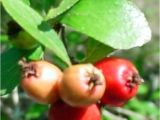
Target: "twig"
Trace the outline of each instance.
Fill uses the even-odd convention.
[[[122,118],[121,116],[114,115],[114,114],[106,110],[104,110],[102,111],[103,115],[107,116],[112,120],[128,120],[126,118]]]
[[[12,100],[14,107],[14,114],[12,114],[13,118],[13,120],[21,120],[21,117],[22,113],[20,109],[20,105],[19,102],[20,102],[19,98],[18,87],[16,87],[13,91],[11,97],[12,95]]]
[[[72,62],[72,63],[76,64],[77,62],[77,60],[76,62],[74,58],[71,54],[71,51],[70,53],[66,40],[65,36],[66,38],[65,33],[65,28],[62,24],[61,26],[61,38],[63,42],[67,52]]]
[[[62,24],[61,26],[61,38],[68,53],[69,53],[69,51],[65,37],[65,28]]]
[[[148,120],[148,118],[138,113],[122,108],[118,107],[116,108],[106,108],[114,112],[127,116],[135,116],[137,119],[142,120]]]
[[[16,87],[13,91],[12,95],[12,99],[14,106],[18,106],[19,104],[19,100],[18,87]]]

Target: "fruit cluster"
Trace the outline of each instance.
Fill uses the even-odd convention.
[[[63,120],[66,118],[70,120],[101,120],[101,114],[99,108],[104,105],[118,106],[122,106],[129,100],[137,94],[138,86],[142,81],[137,70],[133,64],[129,61],[125,59],[116,57],[111,57],[109,58],[105,58],[99,61],[93,65],[91,64],[79,64],[70,66],[62,71],[56,66],[48,62],[44,61],[32,61],[30,62],[20,61],[20,65],[22,66],[23,70],[22,79],[21,83],[22,87],[28,94],[32,98],[41,103],[51,104],[49,111],[49,120]]]

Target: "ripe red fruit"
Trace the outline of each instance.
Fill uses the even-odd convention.
[[[63,79],[60,81],[59,86],[59,92],[61,97],[63,101],[72,106],[86,106],[95,103],[100,100],[104,93],[105,89],[105,80],[101,71],[96,68],[91,64],[80,64],[71,66],[70,67],[65,69],[64,72]]]
[[[113,57],[109,57],[111,58],[105,58],[99,61],[94,65],[101,70],[102,70],[104,76],[106,80],[106,90],[101,100],[102,104],[104,104],[116,106],[121,106],[130,99],[136,95],[138,88],[138,86],[142,81],[137,70],[133,64],[128,60],[121,58]]]
[[[62,79],[62,73],[60,69],[54,65],[45,61],[34,61],[27,63],[23,61],[23,62],[19,63],[22,65],[23,71],[23,77],[21,83],[22,88],[27,92],[30,97],[41,103],[53,103],[59,98],[58,93],[58,81]]]
[[[57,102],[50,107],[49,112],[49,120],[101,120],[101,114],[97,106],[95,105],[97,104],[93,104],[89,106],[85,107],[72,107],[60,101],[58,102]]]

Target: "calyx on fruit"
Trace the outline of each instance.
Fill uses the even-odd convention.
[[[121,106],[129,100],[135,96],[138,90],[138,85],[142,83],[143,81],[144,80],[140,77],[138,72],[136,68],[132,62],[126,59],[117,57],[108,57],[110,58],[105,58],[97,62],[95,65],[98,69],[102,70],[104,76],[106,81],[106,89],[104,94],[101,100],[102,103],[105,104],[115,106]]]
[[[20,61],[20,63],[19,63],[22,67],[22,76],[21,85],[22,87],[30,97],[37,101],[41,103],[53,103],[59,99],[58,90],[58,81],[62,79],[62,75],[63,75],[60,69],[56,66],[46,61],[34,61],[28,62],[28,63],[24,61]]]

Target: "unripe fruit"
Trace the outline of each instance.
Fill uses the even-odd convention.
[[[52,105],[50,109],[49,110],[49,120],[101,120],[101,114],[97,106],[94,104],[91,105],[86,107],[72,107],[60,101],[61,102],[58,102]]]
[[[32,49],[38,46],[38,42],[28,33],[24,31],[20,31],[16,34],[18,35],[16,35],[11,38],[11,42],[18,48],[28,50]]]
[[[63,75],[60,69],[54,65],[48,62],[44,61],[34,61],[27,63],[23,61],[23,63],[21,60],[20,64],[22,65],[23,71],[23,77],[21,83],[22,88],[27,92],[30,97],[41,103],[53,103],[59,98],[58,91],[58,81],[62,79],[62,75]]]
[[[63,101],[72,106],[86,106],[97,102],[103,96],[105,89],[105,80],[101,72],[101,71],[96,68],[91,64],[78,64],[76,65],[70,66],[70,67],[65,69],[64,72],[63,79],[60,81],[59,86],[59,92],[61,97]]]
[[[106,80],[106,90],[101,100],[102,104],[104,104],[116,106],[121,106],[125,103],[130,99],[135,96],[138,90],[138,85],[143,81],[140,77],[138,72],[134,65],[128,60],[121,58],[113,57],[109,57],[111,58],[105,58],[99,61],[94,65],[101,70],[102,70],[104,76]]]

